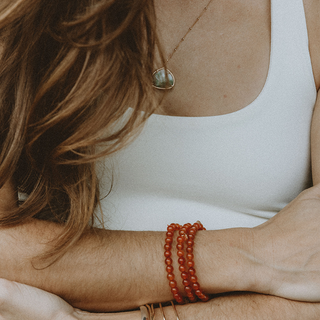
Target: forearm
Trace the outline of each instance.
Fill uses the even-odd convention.
[[[181,320],[205,319],[220,320],[285,320],[318,320],[320,316],[320,303],[311,303],[292,301],[272,296],[250,293],[246,294],[240,293],[238,294],[230,294],[214,298],[206,303],[196,303],[179,306],[175,306]],[[93,319],[100,320],[140,320],[141,316],[140,311],[134,311],[115,314],[103,314],[99,315],[93,314],[81,313],[75,312],[76,319],[87,320]],[[176,320],[177,318],[171,305],[163,308],[166,320]],[[155,320],[163,319],[160,309],[156,307],[155,312]]]
[[[182,306],[176,306],[179,316],[181,320],[205,319],[220,320],[284,320],[315,320],[320,318],[320,305],[318,304],[292,301],[276,297],[251,293],[245,294],[240,293],[222,296],[215,298],[206,303],[202,303],[190,304]],[[167,307],[164,309],[167,320],[176,320],[172,307]],[[157,315],[156,319],[162,319],[160,310],[157,310]],[[137,316],[136,320],[140,320]]]
[[[170,300],[172,296],[169,287],[164,264],[163,248],[165,236],[165,232],[123,232],[100,230],[96,230],[97,234],[91,233],[84,235],[80,241],[59,260],[47,268],[39,270],[32,267],[31,258],[49,248],[45,243],[59,231],[56,225],[40,221],[34,221],[29,224],[9,229],[2,229],[0,233],[1,248],[0,277],[31,285],[59,295],[75,306],[85,310],[110,311],[131,309],[143,304]],[[241,253],[241,243],[245,234],[244,230],[235,229],[234,232],[214,231],[199,232],[196,239],[195,252],[195,259],[198,278],[204,291],[209,293],[222,292],[233,290],[245,290],[250,283],[247,279],[246,274],[253,275],[245,270],[246,264]],[[183,292],[178,269],[176,264],[175,272],[179,288]]]

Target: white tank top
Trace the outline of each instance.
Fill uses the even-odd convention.
[[[274,215],[285,206],[310,184],[310,125],[316,97],[316,91],[308,47],[308,38],[303,4],[302,0],[271,0],[271,49],[269,71],[263,90],[253,102],[241,110],[225,115],[202,117],[182,117],[151,115],[142,132],[134,142],[111,158],[105,161],[106,176],[101,179],[102,193],[107,193],[111,167],[114,175],[114,185],[110,194],[102,200],[102,206],[106,228],[124,230],[165,230],[167,225],[172,222],[184,223],[199,220],[209,229],[215,229],[235,227],[252,227],[262,223]]]

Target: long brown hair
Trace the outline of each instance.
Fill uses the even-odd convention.
[[[32,218],[46,218],[65,226],[51,255],[63,252],[77,240],[90,224],[100,197],[94,162],[100,157],[109,155],[120,148],[154,109],[155,101],[150,77],[153,68],[155,48],[159,46],[155,31],[155,14],[152,0],[79,0],[75,1],[57,0],[2,0],[0,6],[1,59],[0,64],[0,148],[0,185],[13,178],[19,192],[29,194],[28,199],[15,210],[0,217],[0,226],[9,226],[23,223]],[[133,110],[125,124],[117,129],[117,123],[123,118],[129,107]],[[103,143],[104,148],[98,152],[96,146]]]

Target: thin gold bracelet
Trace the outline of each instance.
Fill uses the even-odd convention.
[[[161,313],[162,313],[163,320],[167,320],[166,319],[163,308],[161,303],[159,303]]]
[[[181,320],[180,319],[177,312],[176,308],[172,300],[171,303],[171,304],[174,310],[177,320]]]
[[[155,313],[153,304],[152,303],[151,307],[148,305],[146,305],[147,309],[148,309],[150,318],[148,319],[153,320],[154,320],[155,316]]]

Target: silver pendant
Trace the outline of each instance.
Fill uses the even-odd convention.
[[[168,90],[173,88],[175,84],[175,78],[173,74],[169,69],[165,69],[163,66],[162,68],[158,69],[153,72],[153,87],[160,90]]]

